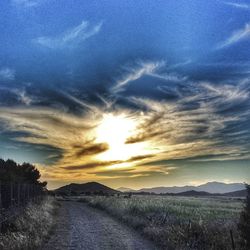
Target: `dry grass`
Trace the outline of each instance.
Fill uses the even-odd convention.
[[[51,197],[47,197],[42,201],[38,203],[31,203],[27,205],[23,214],[18,217],[12,224],[11,222],[10,229],[4,234],[0,234],[0,249],[16,250],[25,249],[39,249],[39,248],[44,240],[48,235],[53,226],[54,222],[55,212],[57,206],[54,199]]]
[[[94,207],[101,208],[131,226],[137,229],[142,233],[157,243],[160,247],[170,249],[223,249],[232,249],[232,245],[230,235],[230,230],[232,230],[234,240],[236,245],[236,249],[239,249],[239,234],[237,229],[237,225],[242,207],[242,201],[233,199],[223,198],[209,198],[154,196],[134,196],[130,199],[126,199],[121,197],[94,197],[89,196],[81,200],[87,202]]]

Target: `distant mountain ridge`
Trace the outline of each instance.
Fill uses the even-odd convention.
[[[77,194],[75,195],[81,194],[85,194],[89,193],[91,194],[96,193],[111,194],[120,193],[119,191],[115,190],[97,182],[90,182],[86,183],[80,184],[73,183],[61,187],[53,191],[56,193],[65,194]]]
[[[117,190],[121,191],[122,192],[146,192],[158,194],[165,193],[171,193],[176,194],[184,192],[192,191],[201,192],[206,192],[212,194],[222,194],[227,193],[244,190],[246,186],[242,183],[232,183],[228,184],[220,182],[210,182],[197,186],[182,186],[164,187],[144,188],[143,189],[135,190],[127,188],[118,188]]]
[[[241,197],[246,195],[245,185],[241,183],[232,183],[228,184],[219,182],[210,182],[197,186],[187,186],[179,187],[175,186],[171,187],[162,187],[146,188],[135,190],[128,188],[122,187],[116,190],[104,185],[97,182],[89,182],[81,184],[73,183],[59,188],[53,191],[58,194],[76,195],[83,194],[116,194],[121,192],[142,193],[168,194],[188,196],[203,196],[220,195],[236,197]]]
[[[224,193],[210,193],[202,191],[194,191],[194,190],[183,192],[172,194],[174,193],[166,193],[166,195],[183,196],[199,197],[203,196],[207,197],[216,196],[236,197],[246,197],[247,195],[247,190],[245,189],[241,190],[232,192]]]

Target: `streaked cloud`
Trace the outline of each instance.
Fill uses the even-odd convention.
[[[130,84],[129,83],[138,79],[145,75],[151,75],[154,73],[161,67],[165,64],[163,61],[157,62],[145,62],[139,61],[136,66],[132,67],[127,67],[124,69],[128,72],[127,73],[123,75],[120,79],[116,80],[115,84],[112,88],[111,90],[113,93],[117,93],[123,91],[126,85]]]
[[[63,33],[57,36],[53,37],[42,36],[35,39],[34,38],[34,42],[42,46],[52,49],[61,49],[69,47],[75,47],[89,38],[97,34],[101,29],[103,22],[99,22],[99,23],[95,25],[91,25],[88,21],[82,21],[80,24],[74,27],[69,29]]]
[[[250,36],[250,23],[246,23],[244,27],[241,29],[234,31],[226,40],[222,42],[217,45],[217,49],[221,49],[232,45],[236,43],[244,40],[249,38]]]
[[[7,67],[2,67],[4,68],[0,68],[0,80],[8,80],[10,81],[15,80],[15,70]]]
[[[237,8],[241,9],[250,10],[250,5],[246,3],[232,2],[224,2],[224,4]]]
[[[219,98],[223,99],[224,102],[228,102],[243,101],[249,98],[249,92],[246,85],[246,82],[242,82],[244,83],[240,83],[237,85],[227,85],[225,84],[221,86],[210,84],[212,83],[202,83],[202,87],[204,87],[208,92],[211,98]]]
[[[11,131],[24,132],[26,135],[15,138],[16,140],[32,144],[43,145],[49,145],[54,148],[60,149],[63,153],[63,156],[58,163],[58,165],[65,165],[74,162],[75,164],[81,162],[83,158],[86,159],[107,149],[107,146],[103,144],[95,144],[93,141],[95,135],[91,132],[98,123],[94,120],[98,118],[98,114],[91,119],[86,116],[81,116],[71,115],[59,110],[37,107],[39,108],[0,108],[0,120],[3,125],[5,131]]]
[[[187,76],[182,76],[176,73],[172,72],[166,72],[166,62],[164,61],[138,61],[134,66],[130,66],[124,67],[124,71],[125,71],[121,77],[116,80],[114,85],[111,89],[111,93],[116,94],[118,94],[126,89],[132,82],[137,80],[143,77],[144,76],[149,76],[163,80],[167,82],[182,82],[187,80]],[[164,67],[165,71],[161,71]]]
[[[94,112],[92,113],[98,112],[97,107],[96,107],[93,105],[83,100],[76,97],[69,93],[67,93],[63,91],[57,91],[59,92],[64,96],[78,105],[81,106],[82,109],[87,109],[89,111]]]
[[[188,65],[194,62],[192,61],[194,60],[188,59],[187,60],[180,62],[177,63],[170,66],[169,68],[174,69]]]
[[[203,82],[193,84],[187,82],[189,89],[193,89],[192,94],[186,96],[184,92],[179,92],[180,96],[177,102],[158,101],[145,98],[131,98],[131,101],[148,111],[141,116],[141,124],[137,127],[137,131],[134,135],[127,139],[127,143],[138,143],[144,141],[151,141],[156,146],[160,144],[165,159],[175,157],[178,155],[185,158],[188,155],[196,155],[195,148],[201,152],[210,154],[215,151],[223,153],[231,157],[232,155],[236,156],[235,152],[242,152],[243,148],[234,144],[233,146],[226,143],[225,139],[220,138],[221,134],[228,139],[232,136],[239,136],[239,134],[233,135],[233,125],[245,120],[250,114],[247,110],[238,113],[234,113],[236,106],[245,103],[246,106],[249,98],[249,88],[246,81],[236,85],[204,83]],[[248,157],[250,157],[250,153],[248,149]],[[237,156],[243,159],[243,155]]]
[[[158,176],[167,175],[177,169],[177,167],[172,167],[167,165],[163,166],[153,166],[148,165],[147,168],[142,168],[144,167],[139,166],[132,168],[127,169],[111,170],[104,170],[95,172],[95,175],[98,177],[102,177],[117,178],[121,179],[126,178],[130,178],[147,177]]]

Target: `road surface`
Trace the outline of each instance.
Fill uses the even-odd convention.
[[[43,250],[110,250],[155,250],[156,248],[151,242],[145,239],[132,229],[127,227],[121,223],[112,218],[104,212],[90,207],[84,203],[72,201],[62,201],[55,229],[48,242],[44,244]]]

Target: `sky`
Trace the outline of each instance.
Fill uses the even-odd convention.
[[[0,158],[33,163],[40,170],[43,180],[48,180],[48,188],[55,188],[72,182],[81,183],[95,180],[114,188],[123,187],[139,188],[143,187],[197,185],[210,181],[235,182],[250,182],[250,1],[196,0],[161,0],[157,1],[147,0],[97,1],[91,0],[0,0]]]

